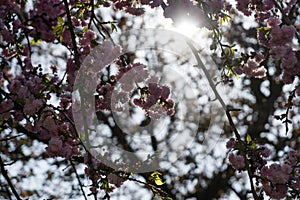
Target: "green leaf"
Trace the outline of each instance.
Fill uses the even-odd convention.
[[[159,186],[165,184],[160,177],[161,173],[156,171],[155,171],[150,175],[152,180],[154,180],[155,184]]]
[[[220,25],[221,25],[226,22],[230,22],[228,21],[232,18],[228,15],[224,14],[224,16],[220,18]]]
[[[84,140],[86,138],[84,133],[79,132],[78,135],[78,136],[80,140]]]
[[[57,17],[58,21],[60,24],[64,24],[64,21],[61,17]]]
[[[78,18],[79,18],[83,17],[85,10],[86,9],[80,9],[79,12]]]
[[[88,30],[88,26],[84,26],[83,30],[82,28],[82,33],[84,33]]]
[[[30,41],[31,45],[33,45],[40,44],[41,40],[39,39],[35,40],[37,39],[34,39]]]
[[[217,48],[217,47],[216,43],[212,43],[210,46],[210,50],[216,50]]]
[[[153,177],[161,175],[161,173],[160,172],[154,171],[151,175],[151,177]]]
[[[250,143],[252,140],[251,136],[248,134],[247,133],[246,139],[247,143]]]
[[[113,23],[111,23],[111,28],[113,32],[115,30],[117,33],[117,28],[115,24]]]
[[[256,149],[256,145],[257,144],[253,143],[250,145],[250,149],[254,149],[252,150]]]
[[[60,35],[63,31],[63,26],[60,24],[59,24],[55,26],[53,30],[53,33],[56,34]]]
[[[159,186],[164,184],[164,182],[160,179],[154,179],[155,183],[155,184]]]
[[[84,7],[84,4],[82,2],[78,1],[75,5],[75,7],[79,8]]]
[[[108,182],[104,182],[104,184],[103,182],[100,188],[103,189],[111,189],[111,187],[109,183]]]
[[[61,34],[59,37],[60,44],[61,43],[62,43],[63,38]]]

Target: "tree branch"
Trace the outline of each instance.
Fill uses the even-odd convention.
[[[198,52],[191,42],[191,41],[187,39],[187,43],[191,49],[193,53],[196,58],[198,64],[197,66],[201,68],[205,75],[208,81],[210,86],[214,93],[216,97],[222,106],[222,107],[225,111],[231,127],[238,141],[242,143],[241,137],[235,125],[231,116],[230,111],[227,107],[225,103],[220,95],[217,90],[212,78],[203,63],[198,54]],[[242,151],[242,154],[244,158],[247,171],[248,174],[251,187],[251,189],[254,199],[259,199],[255,190],[255,187],[252,179],[253,175],[249,167],[247,159],[246,153]]]
[[[63,0],[65,6],[67,17],[67,23],[70,31],[73,47],[75,63],[76,63],[77,69],[81,68],[80,67],[79,54],[77,48],[76,36],[74,30],[73,24],[72,23],[71,16],[68,3],[67,0]]]
[[[1,155],[0,158],[0,162],[1,172],[3,176],[6,180],[12,191],[17,200],[21,200],[21,199],[18,194],[8,175],[6,168],[5,170],[5,165],[3,161],[2,160]]]

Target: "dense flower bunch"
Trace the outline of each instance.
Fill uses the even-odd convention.
[[[154,8],[159,6],[164,2],[161,0],[142,0],[131,2],[133,1],[127,0],[111,0],[111,1],[113,4],[115,9],[119,10],[123,10],[128,13],[138,16],[143,14],[145,13],[145,9],[142,7],[140,6],[144,5],[148,5],[152,8]]]
[[[166,112],[167,115],[173,115],[175,111],[174,110],[174,105],[175,105],[173,100],[169,98],[170,93],[170,89],[168,87],[164,86],[160,86],[156,83],[154,83],[150,82],[147,87],[142,88],[140,98],[136,98],[133,100],[134,104],[146,110],[147,115],[151,117],[152,118],[156,119],[160,118],[161,112],[161,110],[165,112]]]
[[[235,71],[237,74],[241,74],[243,73],[250,77],[261,78],[265,77],[267,71],[265,67],[261,66],[260,65],[263,60],[264,60],[264,56],[260,53],[259,53],[252,57],[251,59],[251,57],[247,59],[247,62],[236,68],[235,67]]]
[[[271,150],[265,146],[261,146],[257,145],[251,141],[246,142],[239,141],[233,138],[231,138],[226,145],[227,148],[235,151],[235,153],[231,152],[228,157],[230,163],[234,169],[241,171],[245,171],[249,170],[250,173],[256,175],[257,183],[261,183],[261,186],[266,195],[270,196],[271,198],[280,199],[286,197],[288,192],[291,197],[296,197],[300,190],[300,170],[299,166],[300,162],[300,153],[292,149],[289,151],[287,159],[285,160],[283,164],[275,163],[270,164],[267,160],[271,154]]]
[[[289,16],[293,15],[294,10],[293,9],[296,5],[297,1],[295,0],[286,1],[282,3],[270,0],[259,1],[249,0],[245,0],[241,1],[237,1],[237,9],[247,16],[254,14],[257,21],[262,27],[258,28],[257,37],[260,44],[270,49],[270,54],[272,58],[276,61],[280,61],[283,72],[282,80],[287,84],[294,83],[295,77],[300,75],[300,62],[296,55],[297,55],[297,50],[290,45],[295,37],[299,38],[299,34],[297,32],[295,26],[296,26],[295,21],[291,21]],[[299,39],[298,40],[299,45]]]
[[[275,163],[268,165],[266,165],[260,169],[261,177],[261,181],[263,189],[268,196],[278,199],[286,197],[289,190],[290,195],[295,198],[299,194],[300,188],[300,168],[299,170],[300,157],[299,152],[293,151],[295,150],[290,150],[288,157],[283,164]]]
[[[299,61],[296,56],[296,51],[294,51],[292,47],[289,45],[292,41],[296,33],[296,28],[292,25],[284,25],[280,26],[281,22],[282,23],[280,19],[276,17],[273,17],[268,19],[268,26],[270,29],[270,39],[265,42],[264,41],[264,45],[270,48],[270,53],[273,59],[276,60],[281,60],[281,67],[283,70],[283,81],[288,84],[293,82],[296,75],[300,75],[299,62]]]
[[[111,193],[114,189],[119,187],[126,181],[126,177],[128,177],[128,174],[124,173],[113,173],[113,169],[110,168],[106,166],[97,158],[96,157],[94,152],[93,151],[88,154],[84,154],[84,162],[87,166],[84,171],[85,171],[85,174],[89,177],[92,182],[90,189],[91,193],[91,194],[95,195],[99,192],[99,188],[103,190],[107,193]]]
[[[64,6],[61,2],[60,0],[53,0],[55,1],[47,0],[39,0],[41,1],[36,1],[34,4],[34,9],[29,12],[29,16],[28,16],[31,22],[29,23],[31,24],[33,28],[30,32],[30,37],[31,35],[34,39],[36,36],[40,36],[36,39],[42,38],[41,39],[46,41],[47,42],[53,42],[56,38],[52,31],[54,26],[57,25],[57,17],[61,15],[65,12]]]
[[[104,110],[123,111],[126,103],[130,101],[130,96],[138,89],[140,93],[140,98],[133,98],[133,103],[146,111],[146,115],[157,120],[164,112],[170,116],[174,114],[174,101],[169,98],[170,93],[170,89],[166,86],[159,86],[156,82],[152,82],[155,78],[150,76],[147,71],[146,66],[140,63],[136,63],[122,66],[122,60],[116,60],[116,65],[117,63],[119,67],[118,74],[110,76],[107,82],[100,84],[97,90],[96,111]],[[149,84],[142,88],[138,87],[139,84],[146,84]]]
[[[33,66],[30,56],[34,53],[33,45],[39,41],[52,42],[58,37],[53,30],[58,24],[58,17],[65,15],[65,5],[60,1],[52,1],[42,0],[40,1],[35,1],[32,8],[24,15],[24,8],[15,1],[6,1],[1,4],[0,22],[1,24],[0,32],[2,37],[1,66],[1,95],[1,123],[27,132],[31,135],[48,144],[46,149],[50,156],[59,156],[69,158],[79,154],[79,140],[75,128],[72,124],[71,101],[71,93],[72,87],[67,85],[63,85],[63,80],[59,79],[57,66],[53,65],[49,67],[51,72],[46,73],[41,65]],[[96,37],[92,30],[87,30],[83,35],[79,42],[80,48],[91,47],[91,43]],[[70,58],[67,63],[66,75],[69,83],[74,83],[76,67],[74,59]],[[62,42],[68,47],[73,47],[70,32],[63,31],[62,34]],[[15,74],[12,73],[14,67],[8,68],[5,66],[14,59],[18,61],[15,67],[19,72]],[[55,94],[60,105],[56,108],[48,102],[53,101],[51,94]],[[77,23],[78,27],[84,25],[83,23]],[[21,128],[23,125],[25,129]]]

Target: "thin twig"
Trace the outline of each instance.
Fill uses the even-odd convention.
[[[13,136],[1,139],[0,138],[0,142],[8,141],[22,136],[25,134],[21,134],[19,135]]]
[[[18,194],[8,175],[7,170],[6,170],[3,162],[1,156],[0,157],[1,172],[4,177],[5,178],[13,193],[17,200],[21,200],[21,199]]]
[[[154,189],[154,190],[158,191],[161,195],[166,196],[168,196],[168,193],[167,193],[161,189],[154,185],[146,182],[141,181],[137,179],[130,177],[126,177],[127,180],[133,181],[144,185],[152,190]]]
[[[80,187],[85,200],[87,200],[86,194],[85,193],[83,189],[83,185],[78,174],[75,166],[72,160],[70,160],[70,162],[75,173]]]

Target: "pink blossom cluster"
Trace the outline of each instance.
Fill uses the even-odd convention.
[[[89,30],[86,31],[80,39],[80,42],[79,42],[82,47],[90,46],[91,45],[91,41],[95,40],[96,39],[96,35],[95,32],[89,29]]]
[[[263,62],[264,57],[261,53],[257,53],[253,58],[249,58],[246,63],[245,63],[238,67],[234,69],[236,73],[240,75],[241,74],[243,73],[247,75],[248,76],[258,78],[262,78],[266,76],[266,72],[267,72],[266,68],[263,66],[261,66],[262,60]]]
[[[85,30],[85,29],[88,25],[87,21],[86,16],[81,17],[81,18],[73,16],[72,16],[71,20],[74,27],[75,33],[79,37],[79,41],[78,46],[79,44],[79,50],[78,50],[81,55],[81,60],[83,60],[85,56],[89,54],[94,47],[97,46],[97,41],[96,43],[97,36],[95,32],[91,29],[89,29]],[[71,34],[69,30],[69,28],[65,28],[62,34],[63,41],[61,41],[71,48],[73,48],[73,42],[72,44]]]
[[[42,81],[44,81],[42,79],[37,76],[34,76],[29,73],[28,74],[26,73],[27,75],[25,79],[23,76],[17,76],[9,83],[7,87],[10,93],[10,98],[20,107],[18,108],[22,108],[22,113],[23,113],[30,116],[34,115],[44,107],[45,107],[46,101],[48,97],[44,95],[43,94],[43,93],[46,88]]]
[[[31,131],[38,132],[41,140],[45,141],[49,144],[46,148],[47,153],[51,156],[58,156],[66,158],[70,158],[74,156],[79,155],[79,146],[80,142],[78,138],[75,130],[72,126],[70,122],[68,122],[65,118],[55,115],[54,110],[49,109],[43,111],[42,115],[36,121],[34,126]]]
[[[266,46],[270,48],[270,53],[273,59],[276,60],[280,60],[281,62],[281,67],[283,70],[283,81],[288,84],[293,82],[295,77],[296,76],[300,75],[300,63],[296,56],[296,52],[294,51],[290,45],[294,36],[295,36],[296,30],[294,26],[290,25],[281,25],[281,21],[278,18],[274,17],[268,20],[268,26],[271,30],[270,34],[270,38],[267,43],[265,43]]]
[[[273,0],[265,0],[261,1],[253,0],[236,0],[237,4],[236,8],[240,11],[246,16],[249,16],[255,13],[255,16],[258,21],[262,22],[269,17],[270,17],[270,11],[273,7],[274,9],[274,4]]]
[[[29,14],[29,18],[31,22],[30,25],[34,28],[30,30],[29,34],[34,38],[38,37],[48,42],[52,42],[54,41],[56,37],[53,33],[53,27],[58,24],[57,23],[57,17],[62,15],[65,11],[64,3],[63,5],[60,0],[39,0],[34,2],[34,6],[32,10],[30,10]]]
[[[124,105],[130,101],[130,97],[138,88],[140,91],[140,97],[133,100],[133,103],[138,106],[145,110],[147,115],[153,118],[159,118],[160,115],[165,112],[170,116],[174,114],[174,101],[169,98],[170,93],[170,89],[166,86],[159,86],[156,82],[153,77],[151,78],[146,68],[147,67],[140,63],[129,64],[125,66],[122,66],[122,62],[119,58],[115,63],[119,66],[118,73],[109,77],[108,81],[100,83],[97,89],[96,102],[96,111],[105,110],[121,111],[124,109]],[[146,87],[140,88],[137,86],[140,84],[148,84]]]
[[[48,147],[46,147],[46,149],[49,155],[52,156],[60,156],[66,158],[71,158],[71,157],[79,154],[79,150],[78,146],[79,144],[78,140],[69,138],[65,139],[64,137],[51,137],[51,138],[48,143]]]
[[[147,87],[142,88],[140,93],[141,93],[139,98],[135,98],[133,101],[134,104],[140,107],[145,110],[147,115],[154,119],[156,119],[160,118],[161,114],[161,112],[166,112],[167,115],[171,116],[175,113],[174,106],[175,105],[174,101],[170,98],[169,99],[170,93],[170,89],[166,86],[161,86],[156,83],[149,82]]]
[[[84,170],[86,175],[92,180],[92,183],[90,187],[90,190],[92,194],[96,194],[98,193],[98,189],[100,188],[107,191],[108,192],[110,192],[116,188],[120,187],[126,180],[126,179],[111,173],[107,175],[103,172],[110,169],[110,168],[103,164],[99,159],[94,156],[96,154],[92,149],[92,151],[84,155],[84,162],[87,166]],[[108,185],[109,183],[109,187],[104,187],[104,185]],[[112,183],[114,187],[111,185]]]
[[[1,28],[0,31],[3,41],[3,42],[8,43],[14,43],[15,37],[15,35],[13,34],[17,33],[18,29],[18,28],[20,25],[20,21],[17,17],[13,22],[13,26],[12,30],[9,26],[4,25],[6,24],[6,21],[4,19],[7,17],[8,13],[6,9],[7,9],[6,5],[5,4],[0,6],[3,10],[0,11],[0,15],[1,19],[0,20],[0,24]]]
[[[111,75],[106,83],[99,85],[97,91],[98,93],[96,101],[96,110],[109,110],[122,111],[122,107],[118,106],[119,103],[124,104],[129,101],[129,94],[134,88],[135,82],[140,82],[148,77],[144,70],[145,66],[139,63],[130,64],[125,66],[120,66],[118,73],[115,75]],[[121,84],[121,91],[116,90],[116,84]],[[116,60],[116,64],[122,65],[121,60]]]
[[[122,106],[119,106],[119,103],[123,104],[127,103],[130,99],[129,98],[129,93],[131,93],[135,86],[135,82],[140,82],[147,78],[148,75],[144,68],[145,66],[139,63],[130,64],[125,66],[120,66],[116,75],[111,75],[108,81],[99,85],[97,89],[98,93],[96,101],[96,110],[108,110],[121,111],[123,110]],[[120,83],[121,90],[116,90],[116,85]],[[116,64],[122,65],[120,60],[116,60]],[[112,99],[112,95],[114,95],[113,97]]]
[[[290,45],[294,37],[297,33],[295,26],[290,22],[287,23],[287,20],[281,21],[279,17],[281,15],[283,19],[288,18],[292,8],[296,5],[297,1],[291,0],[285,2],[281,4],[279,4],[272,0],[265,0],[261,1],[251,0],[243,0],[241,1],[237,1],[237,9],[243,13],[244,15],[249,16],[254,13],[255,19],[261,24],[267,22],[267,26],[258,29],[257,38],[260,44],[270,49],[270,54],[273,59],[281,62],[281,67],[283,71],[282,80],[283,78],[284,83],[289,84],[294,82],[295,77],[300,75],[300,62],[296,55],[296,51]],[[251,62],[249,66],[254,66],[255,63]]]
[[[246,143],[239,141],[234,138],[230,138],[226,143],[226,147],[232,150],[237,152],[235,153],[231,152],[228,157],[230,163],[233,167],[234,168],[238,170],[245,170],[246,162],[245,158],[247,159],[247,163],[249,168],[254,172],[263,167],[266,163],[265,158],[267,158],[270,156],[271,152],[267,147],[263,146],[259,147],[260,146],[253,148],[251,143]],[[246,154],[244,155],[241,154],[244,150]],[[241,148],[245,148],[246,149],[241,149]]]
[[[1,2],[0,9],[0,25],[1,45],[1,49],[0,51],[3,56],[9,59],[17,55],[17,53],[20,55],[24,56],[28,56],[28,45],[26,44],[18,45],[18,41],[23,39],[24,37],[24,31],[28,31],[28,29],[24,30],[26,26],[23,21],[24,20],[19,17],[20,15],[20,5],[18,5],[16,1],[8,0],[9,1],[5,1]]]
[[[160,6],[163,2],[162,0],[141,0],[134,2],[133,2],[129,0],[111,0],[111,1],[113,4],[115,9],[119,10],[123,10],[128,13],[138,16],[143,14],[145,13],[145,9],[140,5],[148,5],[152,8]]]
[[[46,150],[50,156],[59,156],[69,158],[79,154],[79,140],[76,134],[75,128],[71,126],[72,115],[70,114],[71,98],[68,87],[60,88],[60,82],[57,73],[57,67],[53,65],[51,66],[52,74],[48,74],[44,73],[41,65],[33,66],[29,57],[22,60],[21,73],[12,77],[9,71],[3,71],[0,78],[5,80],[7,84],[1,86],[1,93],[5,98],[0,104],[1,113],[0,116],[0,120],[4,123],[11,124],[15,124],[15,126],[23,126],[25,131],[27,131],[47,144]],[[61,98],[60,106],[58,106],[56,112],[51,106],[48,101],[52,97],[48,94],[55,93],[58,99]]]
[[[300,156],[299,152],[291,149],[286,160],[285,160],[284,164],[275,163],[269,164],[266,159],[271,156],[271,151],[269,148],[255,144],[251,141],[248,141],[247,143],[231,138],[226,145],[227,148],[236,151],[241,154],[242,151],[245,155],[241,155],[230,153],[228,157],[230,163],[234,169],[239,170],[246,170],[246,163],[245,159],[247,159],[248,169],[250,169],[251,173],[255,174],[255,178],[261,183],[263,191],[271,198],[280,199],[286,197],[288,190],[291,195],[295,194],[299,194],[300,186]]]
[[[13,110],[14,106],[14,104],[12,100],[10,99],[4,99],[6,100],[2,100],[0,104],[0,111],[1,109],[0,118],[1,120],[6,121],[10,119],[12,113],[10,112]],[[20,116],[21,118],[23,117],[21,116]],[[16,117],[18,116],[17,114]]]
[[[236,155],[232,153],[230,153],[228,157],[228,159],[233,168],[237,170],[240,170],[245,168],[245,160],[243,156],[241,155]]]
[[[292,168],[288,165],[284,164],[284,165],[277,164],[275,163],[269,166],[264,166],[261,170],[262,181],[261,181],[264,190],[268,196],[278,199],[283,198],[286,196],[288,190],[288,186],[285,184],[288,182]]]
[[[100,86],[100,87],[97,91],[98,94],[96,96],[96,109],[97,111],[102,110],[112,110],[111,107],[112,101],[111,99],[114,88],[110,83],[106,83],[105,85]]]
[[[296,33],[296,28],[292,25],[281,25],[281,20],[277,17],[273,17],[268,19],[268,27],[270,30],[270,36],[268,37],[265,35],[263,30],[258,33],[259,40],[261,44],[269,48],[270,48],[270,54],[273,59],[281,61],[281,67],[283,70],[283,76],[282,78],[285,83],[288,84],[293,82],[295,77],[300,75],[300,67],[299,69],[300,64],[299,60],[296,55],[296,52],[291,48],[290,44]]]
[[[295,151],[296,150],[291,149],[288,154],[288,158],[286,160],[284,164],[274,163],[270,165],[266,165],[260,170],[261,176],[261,181],[263,188],[267,195],[273,198],[280,199],[286,197],[288,192],[296,197],[299,193],[300,189],[300,156],[299,152]]]

